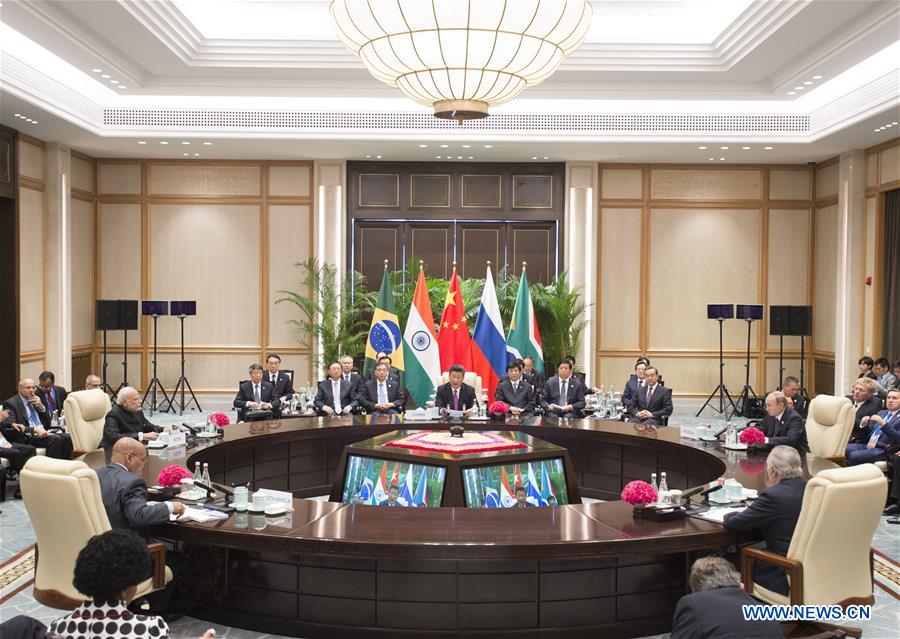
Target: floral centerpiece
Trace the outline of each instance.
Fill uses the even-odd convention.
[[[739,443],[747,445],[762,444],[765,442],[765,435],[761,430],[755,427],[749,427],[742,431],[739,436]]]
[[[637,508],[641,508],[658,500],[658,493],[649,483],[640,480],[636,480],[626,484],[621,493],[621,499],[627,503]]]
[[[208,417],[217,425],[215,426],[221,427],[230,424],[230,419],[226,414],[222,413],[213,413]]]
[[[170,465],[161,470],[157,478],[157,484],[169,488],[179,486],[182,479],[191,478],[192,476],[188,470],[181,466],[177,465]]]
[[[488,407],[488,412],[491,418],[499,421],[505,419],[505,416],[510,412],[507,404],[501,401],[495,401]]]

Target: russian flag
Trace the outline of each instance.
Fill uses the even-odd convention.
[[[528,463],[528,468],[527,481],[528,481],[526,497],[526,501],[533,504],[535,506],[546,506],[547,504],[542,498],[541,493],[538,487],[531,463]]]
[[[485,284],[471,344],[471,352],[474,372],[482,377],[482,388],[487,393],[488,401],[493,397],[500,378],[504,375],[508,359],[502,321],[490,266],[488,263]]]
[[[412,466],[410,466],[407,471],[403,485],[401,487],[400,493],[398,497],[398,502],[405,506],[411,507],[415,506],[414,499],[414,470]]]

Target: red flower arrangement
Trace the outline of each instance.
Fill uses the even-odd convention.
[[[182,479],[191,478],[192,476],[190,472],[181,466],[175,465],[170,465],[161,470],[157,478],[157,484],[166,487],[179,486]]]
[[[621,493],[621,499],[631,505],[642,505],[656,502],[658,498],[657,492],[648,482],[637,480],[629,483],[624,487]]]
[[[505,403],[501,401],[494,401],[490,406],[488,412],[496,414],[505,414],[509,413],[509,406]]]
[[[763,444],[765,441],[765,435],[760,429],[753,427],[749,427],[742,431],[739,436],[739,443],[748,445],[757,444]]]
[[[222,413],[211,413],[210,417],[216,425],[220,427],[230,424],[230,419],[226,414]]]

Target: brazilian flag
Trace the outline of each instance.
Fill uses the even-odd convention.
[[[363,373],[367,375],[377,362],[377,354],[382,352],[391,357],[393,367],[397,368],[402,374],[404,370],[403,347],[403,338],[395,308],[388,269],[385,264],[383,277],[367,340]]]

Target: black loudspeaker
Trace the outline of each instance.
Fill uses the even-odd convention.
[[[812,336],[812,306],[793,306],[789,308],[789,317],[788,326],[789,330],[786,334],[794,336]]]
[[[138,300],[118,300],[120,307],[120,323],[119,330],[137,330],[138,326]]]
[[[787,306],[770,306],[769,310],[770,324],[770,335],[789,335],[789,311],[791,307]]]
[[[101,331],[106,330],[119,330],[120,319],[119,316],[119,305],[117,300],[96,300],[95,325],[95,330]]]

